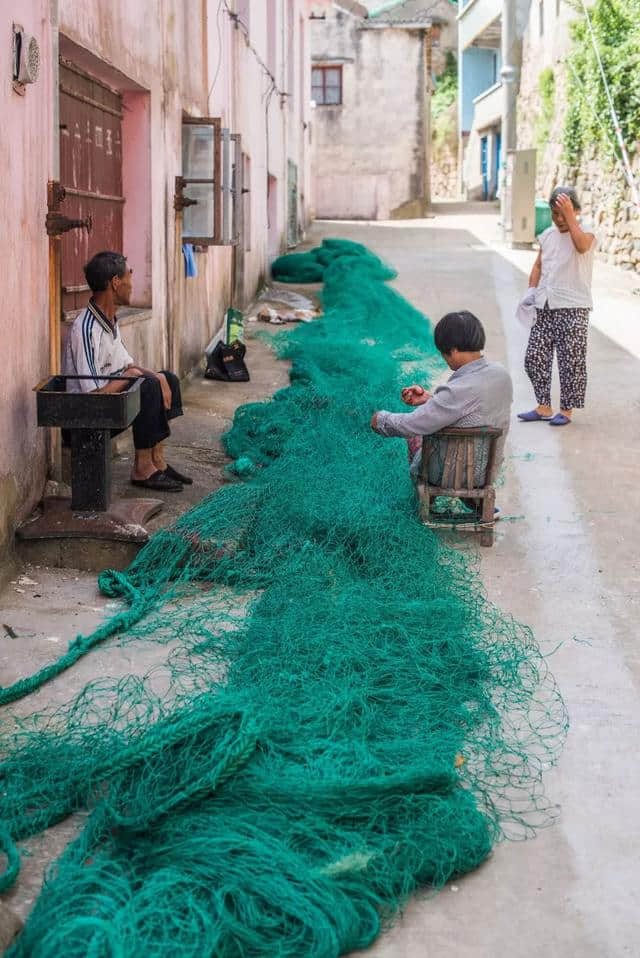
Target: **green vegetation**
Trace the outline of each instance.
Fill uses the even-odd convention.
[[[436,80],[435,89],[432,96],[432,138],[436,149],[443,146],[447,143],[455,142],[457,128],[455,107],[457,102],[458,80],[457,64],[455,55],[449,50],[446,55],[446,63],[444,71]]]
[[[552,69],[548,66],[539,75],[538,85],[541,103],[540,111],[536,120],[536,145],[539,157],[543,152],[549,139],[555,111],[555,77]]]
[[[640,0],[596,0],[590,8],[591,21],[616,111],[620,121],[623,136],[629,148],[640,136]],[[573,48],[568,58],[568,91],[564,133],[564,148],[566,161],[577,166],[586,146],[592,144],[611,154],[615,134],[605,90],[586,20],[580,3],[573,2],[581,17],[572,26]]]

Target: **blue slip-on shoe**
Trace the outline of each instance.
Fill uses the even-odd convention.
[[[544,416],[540,414],[535,410],[531,410],[523,413],[517,413],[517,418],[524,422],[545,421],[551,421],[551,416]]]
[[[564,415],[560,413],[558,413],[549,420],[549,425],[554,426],[564,426],[571,423],[571,418]]]

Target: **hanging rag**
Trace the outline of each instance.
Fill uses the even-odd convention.
[[[185,276],[188,278],[197,276],[197,268],[192,244],[188,243],[184,243],[182,246],[182,250],[185,262]]]

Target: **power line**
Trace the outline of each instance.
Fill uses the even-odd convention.
[[[220,17],[224,0],[219,0],[216,16],[216,24],[218,39],[218,61],[212,84],[208,92],[208,103],[209,101],[219,75],[222,63],[223,56],[222,43],[222,33],[220,21]]]
[[[238,30],[242,33],[246,46],[251,52],[261,68],[263,72],[270,81],[271,89],[270,93],[275,92],[281,99],[281,103],[284,98],[291,96],[291,94],[280,89],[278,85],[275,77],[258,52],[251,42],[248,27],[241,18],[239,14],[233,11],[229,8],[227,0],[220,0],[224,5],[225,10],[230,19]]]

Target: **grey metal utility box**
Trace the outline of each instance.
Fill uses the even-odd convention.
[[[507,170],[506,185],[507,191],[506,214],[506,225],[510,240],[515,245],[532,245],[535,240],[535,197],[536,175],[536,149],[507,151]]]

